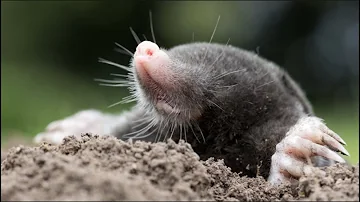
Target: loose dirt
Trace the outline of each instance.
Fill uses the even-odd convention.
[[[359,166],[337,165],[321,169],[316,168],[311,175],[300,178],[299,183],[285,184],[278,187],[272,186],[261,177],[251,178],[234,173],[220,160],[209,159],[205,161],[201,161],[190,145],[182,141],[176,143],[170,140],[165,143],[125,142],[109,136],[94,136],[87,134],[78,139],[68,136],[61,145],[51,145],[43,142],[40,146],[26,146],[18,145],[1,151],[1,199],[6,201],[13,200],[135,200],[205,200],[228,201],[268,201],[278,200],[287,201],[292,200],[359,201]]]

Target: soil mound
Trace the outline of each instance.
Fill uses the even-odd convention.
[[[206,161],[201,161],[190,145],[182,141],[176,143],[171,140],[165,143],[152,143],[137,141],[133,143],[125,142],[110,136],[94,136],[87,134],[78,139],[68,136],[61,145],[52,145],[45,143],[39,146],[16,146],[9,149],[6,153],[2,149],[1,164],[1,200],[7,200],[124,200],[200,200],[233,201],[306,200],[346,200],[359,201],[359,172],[358,165],[350,166],[337,164],[327,168],[315,169],[311,176],[304,176],[295,184],[285,184],[278,187],[271,186],[263,177],[249,178],[235,173],[225,166],[222,160],[215,160],[211,158]]]

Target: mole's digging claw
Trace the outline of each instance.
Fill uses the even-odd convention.
[[[337,134],[328,128],[325,124],[321,124],[320,126],[320,130],[321,130],[335,139],[343,145],[346,145],[346,142]]]
[[[339,152],[348,156],[349,152],[340,143],[344,142],[338,135],[326,127],[324,123],[319,118],[313,117],[306,117],[299,120],[299,122],[292,127],[286,135],[286,136],[276,147],[276,152],[272,157],[272,161],[269,179],[268,179],[271,183],[276,184],[290,180],[290,178],[298,178],[302,175],[310,172],[312,167],[307,160],[314,156],[320,156],[342,163],[347,162],[335,152]]]

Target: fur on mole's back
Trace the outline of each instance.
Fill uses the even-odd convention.
[[[166,52],[170,57],[195,69],[188,70],[201,81],[204,95],[215,102],[218,106],[210,106],[205,109],[197,123],[202,131],[195,130],[195,135],[204,134],[206,142],[202,143],[196,140],[193,135],[188,135],[187,140],[203,160],[212,157],[224,159],[225,163],[235,171],[251,176],[258,174],[268,177],[271,161],[271,156],[275,151],[276,144],[282,140],[287,132],[301,117],[312,114],[312,108],[301,89],[284,70],[280,69],[277,65],[264,59],[253,53],[235,47],[213,43],[191,43],[173,47]],[[219,75],[227,75],[218,80],[213,79]],[[173,139],[178,140],[181,136],[174,134]],[[261,165],[259,174],[257,172],[257,165]],[[187,70],[175,70],[180,72]]]
[[[246,69],[246,73],[242,71],[243,75],[235,74],[229,74],[229,80],[232,79],[232,83],[240,82],[243,84],[237,86],[246,86],[250,87],[252,85],[255,87],[266,85],[265,81],[270,78],[274,80],[271,81],[278,83],[277,87],[281,88],[292,96],[296,97],[302,106],[305,113],[309,114],[313,114],[312,106],[299,86],[288,74],[284,69],[282,69],[277,65],[272,62],[265,59],[254,53],[234,46],[215,43],[199,42],[196,43],[182,44],[169,49],[169,54],[186,63],[191,63],[195,66],[200,63],[205,63],[214,67],[213,69],[219,74],[224,74],[239,70],[240,69]],[[204,76],[207,71],[203,71],[199,69],[198,73]],[[213,78],[206,78],[211,81]]]

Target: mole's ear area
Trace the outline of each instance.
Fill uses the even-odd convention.
[[[285,137],[276,147],[276,151],[272,158],[270,174],[268,180],[275,185],[285,181],[289,181],[293,178],[297,179],[303,175],[313,172],[314,166],[325,166],[330,165],[336,162],[343,163],[347,162],[335,152],[339,152],[345,155],[349,156],[348,151],[342,146],[346,144],[342,138],[326,126],[322,121],[322,120],[316,117],[303,117],[289,130]],[[315,164],[311,161],[315,159]]]

